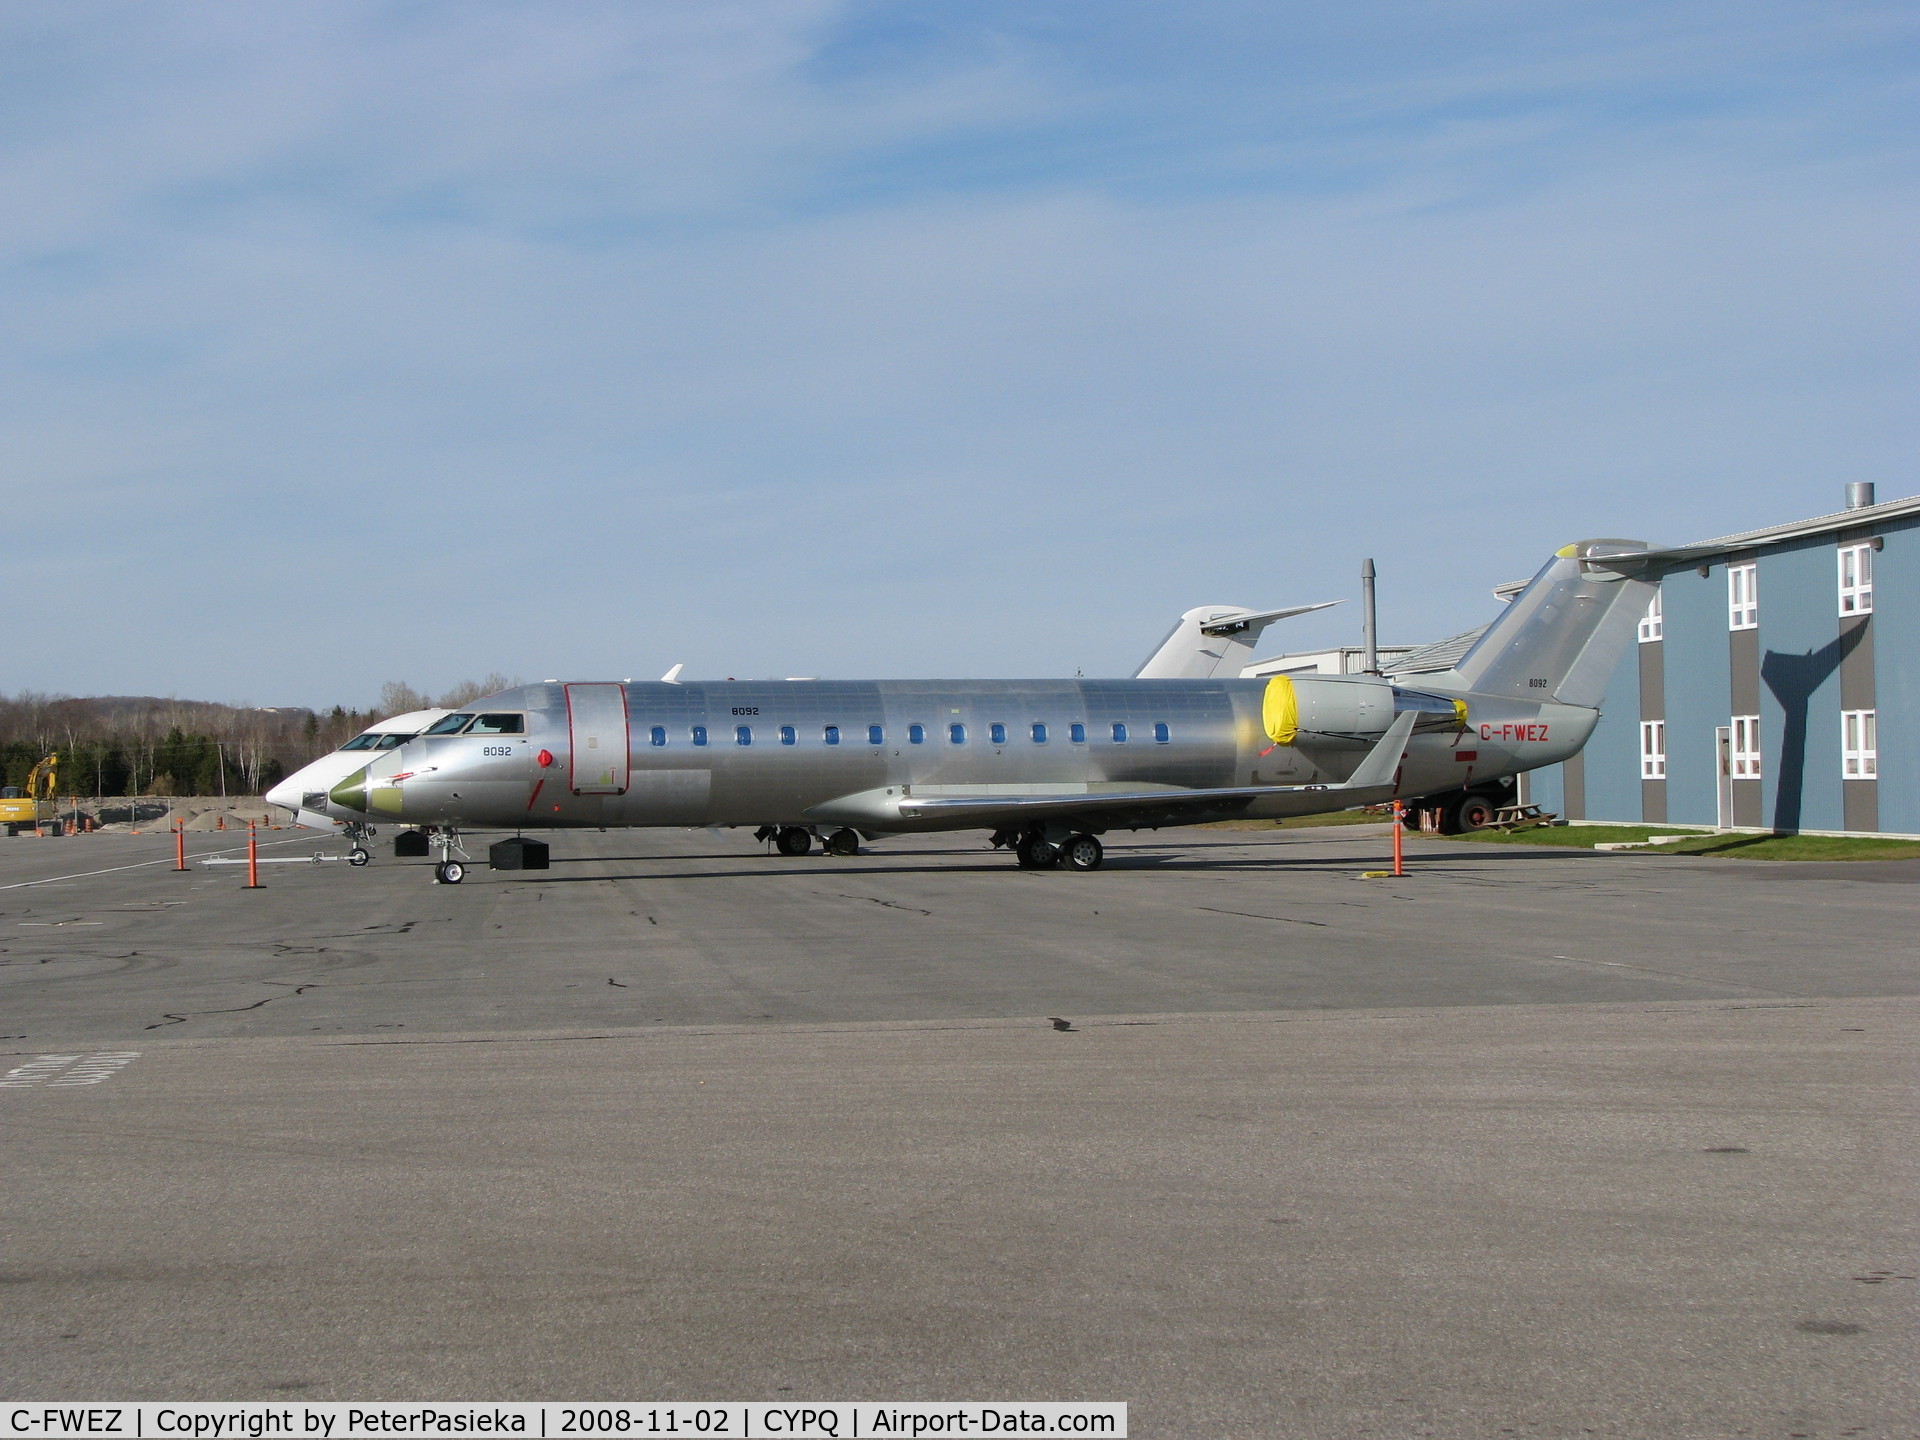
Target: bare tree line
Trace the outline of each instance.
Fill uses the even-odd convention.
[[[61,757],[60,791],[77,795],[205,793],[257,794],[323,753],[333,750],[380,718],[431,707],[429,697],[402,681],[384,684],[378,706],[368,711],[336,705],[330,712],[295,707],[252,707],[161,697],[80,697],[31,691],[0,696],[0,784],[19,785],[36,762],[49,753]],[[438,701],[449,708],[522,682],[496,673],[452,687]]]

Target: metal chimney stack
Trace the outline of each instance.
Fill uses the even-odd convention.
[[[1361,569],[1363,608],[1362,616],[1364,653],[1364,673],[1371,675],[1380,674],[1377,640],[1375,596],[1375,566],[1372,558],[1365,558]]]
[[[1872,507],[1875,503],[1875,482],[1850,482],[1846,489],[1847,509],[1851,510]]]

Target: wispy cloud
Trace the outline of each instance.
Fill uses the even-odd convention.
[[[1391,633],[1424,640],[1483,617],[1487,590],[1576,533],[1684,538],[1824,509],[1850,477],[1897,488],[1911,452],[1913,163],[1911,13],[1879,4],[1571,4],[887,6],[736,4],[72,5],[0,16],[0,458],[12,528],[57,536],[20,589],[5,687],[150,690],[308,703],[367,696],[389,675],[437,688],[468,672],[780,674],[1119,672],[1188,604],[1344,595],[1362,553],[1382,558]],[[1302,644],[1352,629],[1339,610],[1287,634]]]

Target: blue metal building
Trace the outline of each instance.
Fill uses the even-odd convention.
[[[1876,505],[1870,485],[1849,486],[1847,511],[1691,545],[1661,576],[1659,593],[1608,691],[1602,721],[1581,756],[1528,776],[1528,797],[1569,820],[1660,822],[1762,831],[1920,836],[1920,496]]]

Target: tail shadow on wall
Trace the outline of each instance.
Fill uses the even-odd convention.
[[[1784,723],[1779,763],[1780,767],[1772,827],[1777,831],[1799,831],[1802,816],[1806,747],[1810,697],[1839,667],[1842,662],[1862,641],[1865,628],[1856,626],[1819,649],[1798,655],[1768,650],[1760,664],[1761,676],[1783,711]]]

